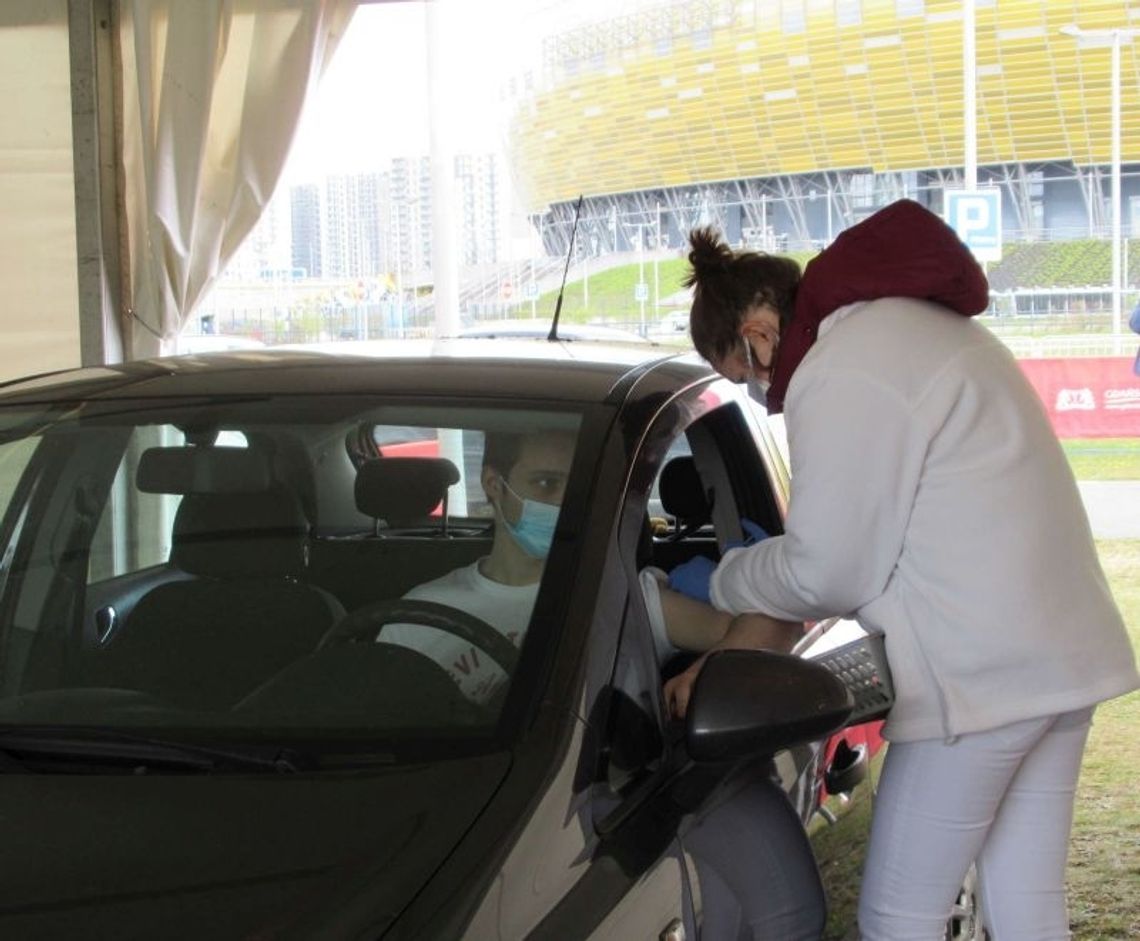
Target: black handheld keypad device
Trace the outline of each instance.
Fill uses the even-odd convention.
[[[810,658],[824,666],[840,678],[851,691],[855,701],[855,709],[847,724],[852,725],[885,717],[894,703],[894,690],[886,657],[884,640],[882,634],[870,634],[856,640],[823,652]]]

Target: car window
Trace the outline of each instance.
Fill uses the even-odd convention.
[[[660,692],[664,678],[686,667],[694,655],[671,647],[660,604],[654,598],[667,571],[697,554],[716,559],[724,542],[741,538],[740,518],[747,515],[771,533],[782,532],[781,501],[775,491],[776,475],[767,468],[760,446],[760,433],[734,395],[708,395],[697,389],[687,408],[665,409],[647,434],[631,468],[630,485],[622,508],[615,568],[620,568],[627,587],[627,602],[615,651],[608,699],[604,697],[606,746],[595,814],[601,827],[615,807],[638,794],[637,784],[658,769],[673,737],[680,733],[668,724]],[[597,656],[609,655],[599,639]]]
[[[140,457],[151,447],[174,447],[184,445],[186,438],[182,430],[172,425],[146,425],[134,429],[123,453],[98,521],[88,559],[88,582],[93,583],[166,563],[170,557],[173,523],[182,495],[146,492],[135,485]],[[234,429],[220,429],[213,438],[212,447],[248,448],[248,440],[242,432]]]
[[[495,511],[485,486],[492,477],[515,537],[535,552],[573,552],[554,545],[564,494],[589,490],[572,486],[581,415],[511,402],[511,408],[460,407],[374,397],[322,395],[218,397],[89,403],[22,425],[13,412],[0,409],[0,428],[13,429],[0,447],[0,508],[6,510],[0,557],[1,656],[0,721],[107,725],[148,730],[200,728],[216,735],[260,738],[285,732],[417,742],[483,740],[495,725],[530,636],[530,620],[547,584],[545,555],[528,555],[526,585],[494,582]],[[374,453],[358,463],[344,444],[368,428]],[[500,466],[490,478],[483,470],[484,455],[494,453]],[[543,624],[544,643],[557,635],[558,623]],[[31,694],[39,705],[29,713],[16,710]]]
[[[661,694],[664,677],[685,667],[692,655],[670,647],[660,604],[653,598],[661,589],[660,575],[687,556],[700,552],[715,555],[717,544],[712,515],[696,512],[709,490],[728,491],[728,470],[715,444],[720,433],[712,426],[734,420],[743,429],[736,402],[710,409],[719,400],[697,389],[685,409],[666,409],[645,437],[631,467],[630,486],[623,505],[614,568],[619,568],[625,581],[627,601],[613,658],[608,698],[604,698],[606,747],[599,799],[595,809],[600,827],[614,807],[638,794],[638,784],[659,768],[677,730],[669,727]],[[729,507],[734,505],[732,493],[715,497]],[[599,631],[598,656],[608,655]],[[734,412],[728,419],[717,412]]]
[[[148,493],[137,488],[136,480],[139,458],[149,447],[182,445],[186,439],[180,430],[170,425],[149,426],[133,429],[100,512],[88,556],[88,583],[94,583],[165,563],[170,556],[173,521],[181,498],[180,494]]]
[[[39,442],[38,437],[33,436],[0,445],[0,519],[2,519],[11,502],[20,479],[33,455]]]
[[[654,479],[649,505],[649,513],[655,529],[659,531],[675,529],[678,523],[676,517],[671,514],[662,503],[660,489],[660,473]],[[665,457],[665,464],[674,458],[682,458],[691,455],[691,448],[687,438],[680,436],[670,444]]]

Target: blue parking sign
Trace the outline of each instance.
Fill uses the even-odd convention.
[[[945,191],[946,220],[979,261],[997,261],[1001,259],[1002,237],[1000,190],[994,189]]]

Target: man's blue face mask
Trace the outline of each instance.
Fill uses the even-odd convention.
[[[504,478],[500,478],[505,489],[511,493],[522,505],[522,511],[517,523],[511,524],[503,513],[503,523],[508,532],[519,546],[527,555],[537,559],[545,559],[549,552],[552,542],[560,507],[522,497],[511,488]]]

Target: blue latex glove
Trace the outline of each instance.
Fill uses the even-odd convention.
[[[668,575],[667,585],[671,589],[699,601],[710,604],[710,586],[711,576],[716,567],[716,563],[705,556],[698,555],[673,568]]]
[[[728,549],[751,546],[765,539],[769,538],[769,534],[760,526],[754,522],[746,518],[741,518],[740,523],[742,528],[747,535],[747,538],[726,543],[725,549]]]
[[[667,583],[669,588],[696,600],[711,604],[710,593],[711,576],[716,567],[716,563],[704,556],[697,556],[675,567],[669,574]],[[725,549],[750,546],[770,537],[768,533],[760,526],[747,518],[740,518],[741,527],[747,535],[746,540],[727,543]]]

